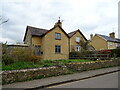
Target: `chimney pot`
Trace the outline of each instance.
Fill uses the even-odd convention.
[[[93,34],[90,34],[90,38],[92,41],[93,35]]]
[[[110,37],[115,38],[115,33],[113,32],[109,34]]]

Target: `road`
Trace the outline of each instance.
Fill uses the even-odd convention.
[[[118,88],[118,72],[114,73],[104,75],[91,78],[83,80],[73,82],[64,84],[56,85],[57,86],[47,87],[50,88]]]

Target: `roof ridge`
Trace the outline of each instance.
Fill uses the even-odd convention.
[[[79,31],[78,30],[74,30],[76,31],[73,31],[67,34],[69,34],[75,32]]]

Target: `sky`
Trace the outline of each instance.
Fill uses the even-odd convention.
[[[0,26],[0,42],[4,42],[3,43],[7,41],[8,44],[13,44],[17,42],[23,43],[23,39],[25,34],[26,28],[27,26],[31,26],[39,28],[48,29],[48,30],[52,28],[59,18],[60,16],[61,20],[63,20],[62,24],[62,28],[68,33],[74,31],[78,29],[82,30],[81,31],[87,39],[90,39],[90,34],[100,34],[109,36],[109,33],[114,32],[115,32],[116,37],[118,37],[118,4],[119,0],[1,0],[0,3],[0,16],[2,16],[2,19],[3,21],[9,19],[9,21],[1,25]]]

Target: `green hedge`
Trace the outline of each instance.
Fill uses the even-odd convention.
[[[111,53],[112,57],[120,57],[120,49],[113,49],[109,51],[113,52]]]

